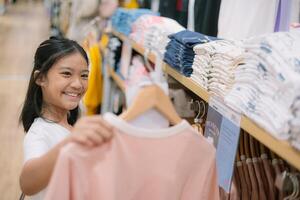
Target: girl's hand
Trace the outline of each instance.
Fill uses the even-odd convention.
[[[108,140],[112,138],[113,134],[113,127],[109,124],[99,115],[94,115],[96,116],[89,116],[80,118],[75,124],[72,130],[71,131],[71,135],[70,140],[73,141],[77,142],[84,145],[91,146],[95,146],[99,145]]]

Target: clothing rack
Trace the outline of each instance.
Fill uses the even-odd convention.
[[[242,114],[240,125],[241,128],[267,147],[275,153],[281,157],[287,162],[299,170],[300,170],[300,152],[295,149],[287,142],[278,140],[250,119],[243,115]],[[209,102],[209,98],[212,96],[208,92],[196,83],[193,80],[182,75],[167,64],[163,61],[163,71],[167,74],[172,77],[176,80],[194,93],[207,102]],[[124,35],[116,31],[112,31],[113,35],[117,37],[122,41],[129,42],[134,50],[143,55],[145,54],[145,50],[143,47]],[[115,72],[110,72],[111,77],[118,83],[121,88],[123,83],[115,76],[119,76],[114,73]],[[155,63],[156,58],[154,54],[150,52],[147,57],[151,62]]]

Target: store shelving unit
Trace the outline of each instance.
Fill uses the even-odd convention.
[[[275,138],[269,133],[245,116],[242,116],[240,126],[244,130],[263,144],[293,166],[300,170],[300,152],[293,148],[288,142],[279,140]],[[191,79],[182,75],[167,64],[165,62],[163,65],[164,72],[172,77],[201,98],[207,102],[209,101],[210,95],[206,90],[196,83]],[[142,55],[144,55],[145,51],[143,47],[135,42],[129,38],[120,33],[113,31],[113,34],[121,40],[129,42],[132,46],[133,49]],[[155,61],[155,55],[150,52],[148,55],[149,60],[154,63]]]

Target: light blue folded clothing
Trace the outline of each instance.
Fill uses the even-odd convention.
[[[115,30],[126,35],[129,35],[131,32],[131,27],[132,23],[136,20],[141,16],[146,14],[149,15],[159,15],[159,13],[154,12],[148,9],[132,9],[118,8],[112,17],[112,25]]]

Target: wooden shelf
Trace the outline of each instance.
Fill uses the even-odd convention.
[[[110,76],[115,82],[120,89],[124,92],[125,92],[125,84],[124,80],[121,79],[119,75],[117,75],[111,67],[107,66],[106,65],[107,69],[107,70]]]
[[[275,138],[269,133],[245,116],[242,116],[240,126],[244,130],[271,150],[277,154],[290,164],[300,170],[300,151],[298,151],[294,148],[286,141],[282,141]],[[203,88],[196,83],[191,79],[182,75],[171,67],[168,64],[164,63],[163,68],[164,72],[171,76],[183,85],[189,89],[201,98],[207,102],[209,101],[210,96],[208,92]],[[113,34],[123,41],[126,41],[131,43],[133,49],[140,53],[142,55],[144,55],[145,49],[140,45],[135,42],[122,34],[113,31]],[[148,59],[153,62],[155,62],[155,57],[153,53],[149,53]]]
[[[174,69],[168,65],[169,64],[164,63],[163,68],[164,72],[171,76],[172,77],[186,87],[196,94],[200,97],[207,102],[208,102],[209,98],[209,94],[205,89],[201,87],[191,79],[182,75]]]
[[[290,164],[300,170],[300,152],[296,149],[294,148],[286,141],[279,140],[274,137],[269,133],[245,116],[242,116],[241,121],[241,128],[247,132],[252,136],[263,144],[271,150],[281,157]]]
[[[132,48],[140,54],[143,55],[145,54],[145,49],[143,47],[132,40],[124,35],[118,32],[114,31],[112,33],[122,41],[125,42],[129,42],[132,46]],[[149,52],[148,56],[147,56],[150,61],[154,63],[155,63],[155,55],[153,53]]]

